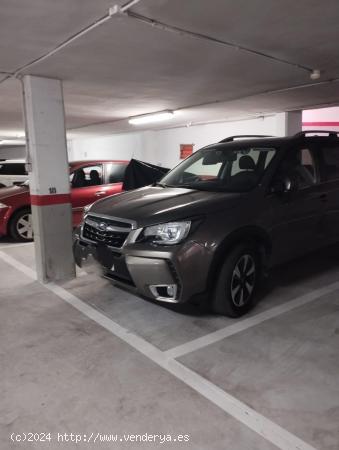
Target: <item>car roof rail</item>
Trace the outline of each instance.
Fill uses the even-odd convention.
[[[317,133],[326,134],[330,135],[328,136],[334,138],[332,137],[338,138],[339,132],[338,132],[331,130],[308,130],[306,131],[301,131],[294,135],[296,137],[306,137],[307,134],[312,134]]]
[[[237,139],[255,138],[264,138],[275,137],[271,135],[235,135],[226,138],[220,141],[219,143],[231,142],[236,140]]]

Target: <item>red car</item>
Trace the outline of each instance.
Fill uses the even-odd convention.
[[[92,203],[100,198],[115,194],[122,191],[123,180],[128,161],[106,160],[107,161],[90,160],[85,161],[79,161],[70,163],[71,198],[73,215],[73,225],[78,226],[82,218],[83,208],[87,205]],[[0,189],[0,236],[10,236],[14,239],[20,241],[30,241],[33,237],[33,232],[31,219],[30,196],[28,184],[20,186],[16,186]]]

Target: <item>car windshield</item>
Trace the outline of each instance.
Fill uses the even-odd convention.
[[[254,147],[234,148],[217,146],[203,149],[199,151],[176,167],[161,179],[160,185],[172,187],[179,187],[211,191],[245,192],[251,190],[257,186],[272,160],[277,150],[270,147]]]

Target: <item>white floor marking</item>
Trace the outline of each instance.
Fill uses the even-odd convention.
[[[5,262],[22,272],[30,278],[37,280],[37,276],[36,271],[32,269],[23,264],[22,263],[11,256],[7,254],[0,250],[0,258]]]
[[[53,283],[42,285],[50,291],[85,315],[144,355],[158,365],[170,373],[223,410],[225,412],[282,450],[317,450],[299,438],[265,417],[209,381],[177,361],[170,357],[148,342],[124,328],[78,298],[63,288]],[[2,260],[31,278],[35,278],[35,272],[5,253],[0,250],[0,258]]]
[[[335,282],[327,286],[308,293],[296,298],[281,305],[272,308],[268,310],[243,320],[239,320],[233,324],[186,343],[170,349],[165,352],[168,357],[174,358],[178,358],[184,355],[200,349],[214,343],[243,331],[295,309],[318,299],[339,289],[339,282]]]
[[[6,250],[12,248],[16,248],[26,246],[34,245],[34,243],[32,242],[29,242],[25,243],[20,243],[12,244],[0,243],[0,250]]]
[[[77,275],[75,276],[80,277],[88,275],[86,272],[80,271],[75,274]]]
[[[89,275],[87,272],[77,266],[76,267],[76,277],[80,277],[84,276]]]

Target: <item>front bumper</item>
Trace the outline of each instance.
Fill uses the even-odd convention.
[[[8,225],[12,212],[12,207],[8,206],[7,208],[0,208],[0,236],[4,236],[8,234]]]
[[[106,246],[94,245],[83,240],[77,232],[74,243],[74,254],[77,265],[84,266],[97,272],[99,267],[102,271],[104,276],[120,286],[127,287],[142,296],[155,300],[173,303],[182,303],[187,301],[192,297],[201,293],[206,289],[208,271],[206,267],[212,257],[204,246],[192,241],[187,241],[183,245],[163,248],[152,246],[148,244],[132,244],[122,247],[120,251],[113,250]]]

